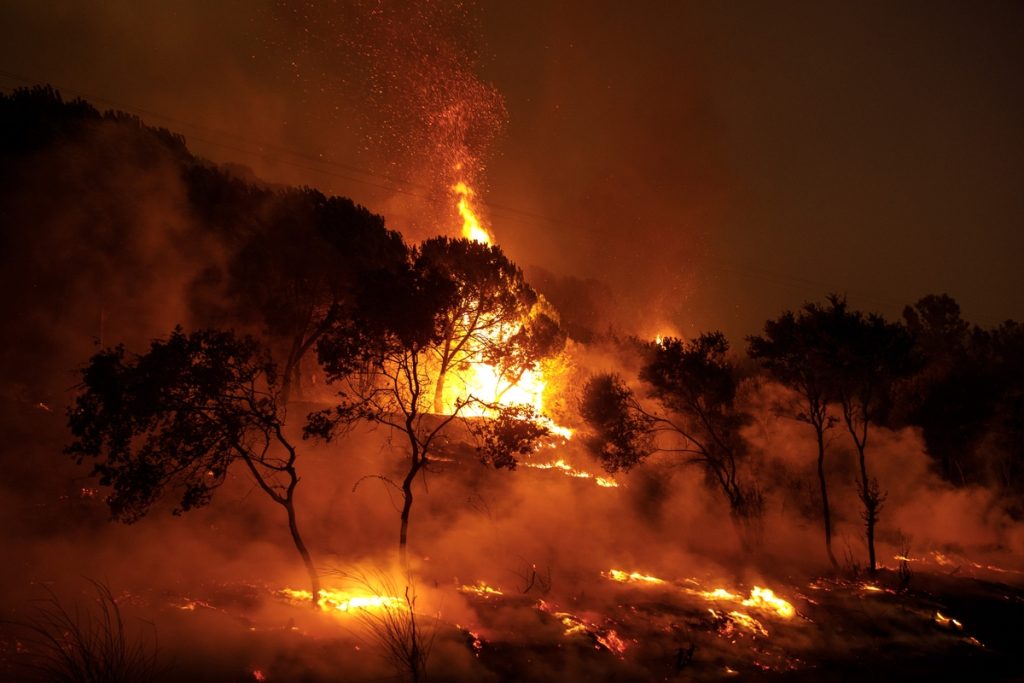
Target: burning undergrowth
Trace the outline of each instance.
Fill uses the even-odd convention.
[[[176,677],[204,680],[325,681],[389,675],[393,670],[362,616],[415,614],[433,639],[426,671],[443,680],[717,680],[724,676],[818,680],[841,677],[848,669],[863,677],[988,669],[996,677],[1014,671],[1011,628],[1024,609],[1017,568],[977,549],[900,549],[883,544],[883,568],[877,578],[814,578],[822,563],[786,556],[798,537],[791,516],[768,515],[761,554],[742,555],[722,503],[692,469],[659,470],[668,493],[656,514],[647,509],[644,478],[632,473],[615,477],[617,488],[597,485],[604,474],[576,439],[560,439],[528,456],[514,472],[481,466],[468,428],[448,442],[417,488],[421,514],[412,521],[412,579],[386,559],[390,589],[373,589],[326,571],[316,610],[273,503],[254,497],[253,485],[240,475],[229,479],[222,506],[193,513],[185,520],[155,516],[130,527],[85,524],[75,539],[21,540],[23,565],[9,570],[14,593],[38,594],[29,581],[46,581],[60,588],[64,605],[88,605],[88,594],[75,590],[78,572],[107,579],[132,628],[152,623],[159,637],[161,657]],[[400,467],[402,444],[386,439],[380,429],[364,428],[350,434],[342,449],[334,444],[314,447],[305,460],[302,506],[321,567],[372,575],[383,559],[392,557],[397,501],[388,497],[389,485],[366,475],[393,476],[386,463]],[[101,522],[106,514],[102,498],[76,498],[73,514]],[[5,666],[16,667],[20,661],[18,634],[5,628]],[[11,594],[4,599],[11,622],[25,617],[24,600]],[[911,569],[910,581],[902,581],[898,568],[903,560]],[[404,594],[408,585],[418,600],[410,610]],[[814,547],[813,527],[802,536],[808,547]],[[72,567],[57,558],[76,557]],[[787,539],[773,548],[776,533]]]
[[[1024,605],[1024,591],[1009,586],[939,575],[922,576],[920,590],[899,592],[892,587],[895,577],[885,572],[876,582],[827,578],[770,587],[730,585],[688,577],[668,580],[640,572],[611,569],[591,576],[585,591],[563,593],[551,584],[527,587],[491,585],[482,581],[420,587],[418,601],[408,602],[400,585],[390,583],[390,595],[372,593],[383,585],[338,579],[338,588],[326,588],[316,609],[311,609],[308,592],[261,583],[199,584],[185,595],[166,591],[120,592],[113,596],[129,620],[143,615],[174,641],[171,661],[179,678],[186,671],[191,680],[336,680],[341,671],[348,681],[386,671],[388,663],[377,658],[381,644],[372,626],[386,616],[404,619],[415,613],[434,653],[429,670],[444,680],[714,680],[734,676],[741,680],[830,680],[836,677],[934,676],[979,669],[995,679],[1014,669],[1008,651],[1015,637],[997,625]],[[5,665],[13,672],[32,647],[15,634],[5,641]]]
[[[390,86],[453,70],[443,87],[418,99],[410,135],[395,159],[432,149],[429,202],[464,239],[435,237],[409,245],[372,213],[341,198],[250,185],[187,154],[182,141],[164,131],[151,191],[155,208],[122,212],[119,172],[104,189],[104,206],[118,208],[118,234],[130,232],[136,215],[170,217],[171,228],[111,261],[163,258],[180,235],[203,234],[218,246],[178,254],[183,264],[167,291],[146,293],[145,320],[123,313],[114,327],[103,304],[76,324],[106,338],[152,339],[158,318],[194,318],[226,329],[175,330],[136,356],[117,346],[94,355],[67,420],[76,441],[68,447],[59,403],[7,398],[12,477],[0,505],[13,523],[3,531],[18,559],[5,567],[3,665],[11,673],[33,652],[19,632],[29,622],[23,595],[43,583],[69,615],[96,605],[74,588],[79,574],[102,577],[129,624],[152,623],[160,635],[169,680],[368,680],[395,674],[411,680],[716,680],[725,676],[819,680],[844,676],[876,679],[985,670],[997,677],[1016,668],[1011,629],[1024,612],[1019,556],[1024,540],[1020,525],[984,486],[953,486],[932,471],[918,431],[893,425],[872,427],[870,480],[862,448],[816,445],[799,410],[785,374],[741,376],[722,334],[649,342],[612,334],[569,341],[556,312],[498,247],[477,202],[484,166],[470,134],[482,125],[487,143],[503,112],[497,92],[481,85],[460,100],[470,67],[441,55],[406,73],[400,44],[389,42],[374,80]],[[45,300],[115,296],[141,280],[95,254],[90,276],[112,286],[77,289],[72,257],[54,261],[51,270],[62,278]],[[91,234],[92,213],[68,227],[54,207],[43,247]],[[826,536],[845,558],[829,567],[817,533],[826,473],[831,486]],[[104,490],[58,455],[64,446],[80,463],[94,457]],[[434,15],[411,15],[367,36],[392,38],[410,22],[448,16],[440,7]],[[596,378],[620,413],[579,400]],[[53,319],[28,336],[54,342],[71,334]],[[20,387],[33,379],[22,354],[11,354]],[[62,103],[38,91],[19,96],[51,110]],[[824,432],[840,423],[826,402],[816,425]],[[91,112],[88,126],[117,129],[116,117]],[[60,383],[66,365],[42,378],[49,396]],[[871,566],[863,567],[862,527],[868,519]],[[707,383],[682,381],[676,373],[695,367]],[[94,163],[73,174],[76,187],[102,166]],[[264,339],[267,345],[228,330],[236,325]],[[31,216],[40,200],[19,202],[23,216]],[[109,512],[134,526],[106,526]],[[59,459],[68,472],[38,467]],[[238,193],[234,214],[221,204]],[[692,385],[713,390],[693,398]]]

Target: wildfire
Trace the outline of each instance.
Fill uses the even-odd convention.
[[[742,602],[744,606],[757,608],[769,611],[774,611],[777,615],[786,619],[792,618],[795,614],[795,610],[792,604],[776,596],[771,589],[756,586],[751,590],[750,597]]]
[[[602,576],[611,580],[622,583],[628,583],[633,582],[656,585],[665,583],[665,581],[657,577],[636,572],[626,572],[622,570],[615,569],[611,569],[607,572],[602,572]]]
[[[513,380],[501,374],[498,368],[479,360],[464,364],[463,370],[450,376],[444,399],[445,405],[453,405],[457,398],[473,397],[482,401],[464,406],[462,414],[467,417],[493,417],[495,411],[486,404],[498,404],[504,406],[529,406],[538,415],[542,416],[540,421],[552,434],[565,439],[572,438],[572,430],[557,424],[544,414],[543,396],[549,384],[540,368],[528,369]],[[489,229],[485,227],[473,204],[476,192],[463,178],[450,187],[457,200],[457,209],[462,220],[461,233],[464,238],[487,245],[493,244],[493,237]],[[501,343],[515,335],[535,312],[531,311],[519,324],[494,326],[487,331],[488,343]],[[462,175],[462,162],[454,165],[455,173]],[[605,479],[598,482],[601,486],[616,486]],[[472,341],[467,350],[472,355]]]
[[[742,596],[722,588],[716,588],[710,591],[686,591],[688,592],[695,593],[708,600],[715,601],[738,601],[742,600]]]
[[[583,635],[588,636],[594,640],[596,649],[604,649],[620,656],[625,652],[628,644],[612,629],[605,629],[582,618],[567,612],[557,611],[547,601],[541,600],[537,602],[537,609],[550,614],[561,622],[565,627],[564,635],[568,636],[577,635]]]
[[[768,637],[769,633],[761,622],[747,614],[737,611],[731,611],[724,615],[720,614],[715,609],[708,609],[709,613],[717,620],[722,622],[722,634],[728,637],[735,634],[737,627],[753,634]]]
[[[352,595],[343,591],[328,589],[320,589],[317,604],[321,610],[332,613],[337,612],[347,613],[355,609],[406,608],[405,602],[400,598],[392,596],[376,595]],[[289,600],[301,603],[310,601],[312,597],[311,591],[286,588],[280,591],[281,595]]]
[[[725,601],[738,602],[741,606],[757,609],[764,612],[768,612],[784,619],[790,619],[795,616],[796,610],[792,604],[776,595],[772,589],[755,586],[750,591],[749,597],[743,598],[741,594],[735,593],[724,588],[716,588],[710,591],[696,591],[684,588],[685,592],[694,593],[712,601]]]
[[[559,459],[553,462],[543,463],[535,463],[525,462],[521,463],[523,466],[536,469],[551,470],[557,470],[569,477],[587,479],[593,479],[595,483],[599,486],[607,488],[616,488],[620,485],[613,479],[594,475],[588,472],[576,469],[564,461],[564,459]]]
[[[457,589],[458,591],[464,593],[471,593],[483,598],[486,599],[492,596],[501,596],[505,594],[499,589],[491,587],[482,581],[478,581],[475,585],[463,585]]]
[[[746,607],[773,614],[784,619],[792,619],[796,614],[796,610],[790,602],[776,595],[772,589],[755,585],[750,591],[749,597],[744,598],[742,594],[720,587],[709,590],[686,588],[679,589],[684,593],[700,597],[709,601],[734,602]],[[617,569],[611,569],[607,572],[602,572],[603,577],[621,583],[637,583],[649,585],[657,585],[667,583],[663,579],[638,572],[627,572]],[[698,585],[693,579],[686,582]]]
[[[470,240],[490,245],[493,241],[489,231],[483,227],[470,201],[476,193],[463,181],[459,181],[452,186],[452,190],[458,198],[457,209],[463,220],[462,236]]]

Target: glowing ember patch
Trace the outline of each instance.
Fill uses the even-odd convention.
[[[255,670],[252,672],[254,680],[262,682],[267,680],[265,674],[260,670]]]
[[[400,598],[392,596],[370,595],[355,596],[341,591],[326,589],[322,589],[319,593],[317,604],[324,612],[340,612],[347,613],[354,609],[406,608],[404,601]],[[311,591],[290,589],[286,588],[280,591],[281,595],[293,601],[300,602],[307,602],[311,600],[312,595]]]
[[[560,621],[565,628],[564,635],[568,636],[579,635],[589,636],[594,642],[595,649],[605,649],[621,657],[627,648],[626,642],[619,636],[615,630],[603,628],[571,613],[558,611],[554,611],[553,606],[541,599],[536,605],[537,609],[548,613]]]
[[[471,593],[477,595],[486,599],[492,596],[500,596],[504,593],[499,589],[494,588],[479,580],[475,585],[464,585],[458,588],[459,592],[466,593]]]
[[[495,417],[497,413],[492,404],[503,406],[529,406],[539,417],[538,422],[553,435],[566,439],[572,438],[573,431],[556,423],[544,414],[543,396],[548,384],[541,369],[527,369],[513,380],[485,360],[483,352],[487,344],[504,344],[522,330],[524,324],[528,324],[530,315],[515,323],[497,325],[484,324],[480,329],[488,340],[475,339],[465,348],[466,360],[463,370],[448,375],[442,398],[443,406],[450,407],[471,398],[478,400],[462,407],[462,417]],[[450,187],[457,200],[457,210],[463,221],[461,231],[463,238],[491,246],[494,241],[490,230],[484,225],[473,204],[476,193],[465,180],[461,179]],[[598,485],[609,487],[617,485],[608,479],[602,479]],[[461,162],[454,164],[454,170],[459,174],[463,167]]]
[[[962,623],[955,619],[945,616],[940,612],[936,611],[934,618],[934,621],[941,626],[952,628],[959,630],[963,629]]]
[[[170,602],[170,606],[183,611],[194,611],[198,608],[203,608],[213,610],[217,610],[218,609],[208,602],[200,599],[192,599],[187,597],[183,597],[176,601]]]
[[[742,602],[743,606],[772,610],[780,616],[787,619],[792,618],[795,614],[795,610],[792,604],[774,595],[774,593],[771,589],[755,586],[751,591],[750,597]]]
[[[608,650],[620,655],[626,651],[626,644],[618,635],[614,630],[610,629],[603,633],[594,633],[595,639]]]
[[[636,572],[626,572],[622,570],[615,569],[611,569],[607,572],[602,572],[602,576],[611,580],[622,583],[626,583],[633,582],[649,584],[664,584],[665,581],[657,577]]]
[[[769,633],[761,622],[747,614],[734,610],[723,616],[713,609],[709,609],[709,611],[715,619],[723,622],[722,634],[728,637],[734,635],[737,627],[759,636],[768,637]]]
[[[483,648],[483,644],[481,639],[478,633],[471,631],[467,631],[472,639],[471,645],[474,651],[475,656],[479,657],[480,653]]]

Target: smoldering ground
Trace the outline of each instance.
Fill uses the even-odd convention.
[[[936,521],[907,525],[943,486],[925,476],[919,483],[879,473],[902,484],[899,498],[891,500],[881,527],[913,536],[912,556],[927,560],[932,550],[960,560],[960,579],[942,578],[949,569],[916,567],[930,597],[897,597],[883,580],[876,595],[859,582],[813,581],[826,566],[816,517],[801,512],[790,487],[768,488],[761,553],[743,554],[725,505],[695,468],[657,461],[617,478],[618,488],[599,487],[593,480],[524,466],[531,461],[561,457],[583,470],[599,471],[575,443],[540,451],[514,472],[489,470],[454,439],[451,457],[417,485],[411,539],[418,613],[439,631],[430,670],[443,678],[477,680],[526,673],[538,680],[659,676],[673,671],[677,650],[698,646],[689,672],[714,679],[728,667],[740,671],[801,669],[857,656],[881,638],[924,654],[961,645],[985,626],[952,611],[964,630],[943,630],[934,614],[948,609],[935,582],[970,581],[969,576],[1012,583],[1012,578],[966,564],[964,559],[1013,571],[993,546],[1013,544],[1014,527],[1004,520],[995,525],[987,510],[961,506],[957,529]],[[18,620],[31,616],[30,597],[45,598],[44,585],[68,604],[88,604],[90,588],[80,577],[103,579],[120,599],[134,629],[157,631],[162,659],[179,676],[185,671],[201,680],[242,680],[256,669],[273,681],[300,675],[317,680],[357,680],[389,671],[375,655],[378,647],[350,613],[320,613],[279,593],[284,588],[305,589],[303,570],[287,536],[280,510],[261,497],[241,471],[234,475],[209,508],[173,518],[165,508],[130,526],[109,523],[101,496],[54,486],[73,472],[67,468],[32,487],[32,495],[5,494],[8,546],[19,560],[5,565],[4,600],[8,617]],[[299,518],[319,567],[354,574],[394,576],[398,515],[386,483],[367,475],[397,476],[405,453],[378,430],[367,430],[332,445],[302,443]],[[754,585],[769,586],[796,607],[799,617],[790,621],[738,605]],[[838,535],[849,539],[853,554],[861,553],[853,503],[838,502]],[[922,457],[895,434],[887,451],[901,473]],[[662,578],[663,585],[620,584],[602,575],[615,568]],[[723,615],[746,608],[769,635],[745,631]],[[28,442],[20,451],[36,460],[58,461],[55,445]],[[814,444],[785,426],[780,430],[796,459]],[[615,654],[599,644],[610,630],[624,640],[625,651]],[[723,588],[739,597],[721,603],[697,593]],[[352,588],[352,579],[327,572],[325,584]],[[852,497],[840,475],[833,478],[837,501]],[[36,430],[60,433],[58,419],[35,421]],[[573,633],[555,613],[573,616],[585,625]],[[464,589],[482,584],[501,594],[486,595]],[[902,551],[893,544],[883,542],[883,558]],[[529,665],[509,662],[528,652]]]

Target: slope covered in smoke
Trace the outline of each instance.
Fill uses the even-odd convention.
[[[421,623],[437,631],[429,670],[440,680],[712,680],[734,675],[749,679],[890,678],[985,670],[995,679],[1015,672],[1011,626],[1021,613],[1021,528],[993,491],[979,485],[954,486],[937,475],[915,428],[880,429],[873,444],[877,474],[890,491],[879,537],[883,569],[874,582],[853,573],[863,552],[853,452],[837,443],[828,463],[834,494],[838,546],[848,552],[847,575],[825,579],[813,478],[813,436],[777,410],[793,396],[756,376],[743,386],[742,401],[755,417],[743,434],[759,457],[751,467],[766,496],[761,543],[754,553],[742,547],[724,501],[699,468],[666,453],[614,478],[600,470],[581,439],[559,440],[525,455],[514,472],[482,467],[470,435],[456,430],[418,486],[411,545]],[[312,190],[265,185],[239,169],[217,167],[191,155],[180,136],[37,89],[0,97],[0,215],[4,215],[1,279],[12,305],[2,364],[3,483],[4,545],[11,559],[0,568],[5,617],[21,622],[33,613],[24,598],[50,585],[64,605],[87,604],[78,576],[107,580],[127,613],[153,622],[170,665],[165,680],[368,680],[390,673],[374,656],[383,647],[363,630],[347,602],[318,613],[292,596],[304,583],[280,513],[242,474],[231,477],[212,506],[176,519],[164,505],[133,526],[109,524],[103,490],[61,452],[68,439],[63,411],[79,378],[75,371],[98,347],[121,343],[135,351],[179,325],[231,327],[260,334],[283,362],[292,348],[294,288],[321,286],[303,278],[347,255],[323,239],[332,224],[362,225],[389,244],[382,220],[344,200]],[[288,433],[302,448],[299,511],[323,569],[330,586],[352,590],[351,577],[393,572],[398,520],[392,482],[401,478],[405,444],[380,428],[359,428],[334,444],[301,441],[302,418],[331,394],[307,383],[303,402],[290,403]],[[538,286],[563,307],[579,341],[563,390],[566,416],[576,411],[572,399],[586,375],[610,370],[634,379],[641,364],[633,343],[601,336],[609,316],[598,304],[609,293],[593,283],[537,272]],[[3,634],[3,667],[17,661],[17,637]]]

